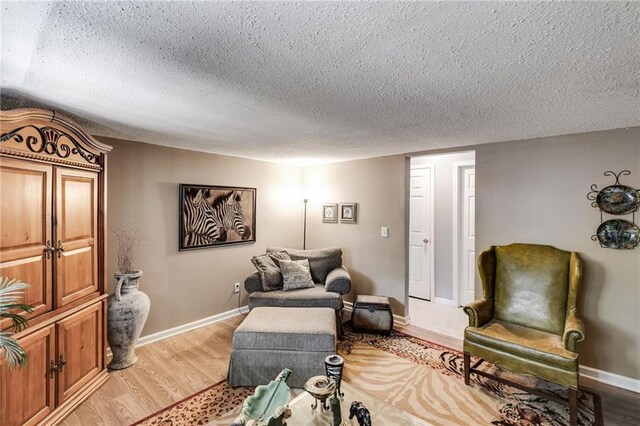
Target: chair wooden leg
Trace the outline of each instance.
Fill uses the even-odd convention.
[[[464,366],[464,375],[465,385],[469,385],[470,381],[470,354],[466,353],[463,354]]]
[[[569,403],[570,421],[570,425],[573,426],[577,426],[577,392],[579,392],[575,389],[569,388]]]

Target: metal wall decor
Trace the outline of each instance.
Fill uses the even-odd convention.
[[[628,176],[632,173],[628,170],[624,170],[616,174],[612,171],[606,171],[603,175],[615,177],[615,183],[599,191],[596,184],[591,184],[591,190],[586,196],[591,202],[592,207],[600,209],[601,223],[596,232],[591,238],[594,241],[599,241],[601,247],[617,249],[634,249],[640,241],[640,229],[635,223],[635,213],[640,205],[640,192],[632,187],[619,183],[620,176]],[[604,220],[603,213],[617,216],[632,214],[632,220],[616,219]]]

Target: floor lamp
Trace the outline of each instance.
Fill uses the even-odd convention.
[[[306,235],[307,215],[307,205],[308,199],[305,198],[303,201],[304,203],[304,219],[303,226],[303,250],[306,250]]]

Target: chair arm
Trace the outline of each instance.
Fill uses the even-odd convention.
[[[257,291],[263,291],[261,279],[257,271],[250,275],[245,279],[244,284],[245,289],[249,294],[253,293]]]
[[[563,345],[565,349],[575,353],[576,352],[576,344],[584,340],[585,338],[585,329],[583,321],[574,314],[569,314],[566,319],[565,324],[565,328],[563,336]]]
[[[479,327],[490,321],[493,315],[493,309],[492,302],[485,299],[478,299],[465,306],[463,309],[469,318],[469,326],[475,327]]]
[[[342,266],[341,267],[334,269],[327,274],[325,285],[325,290],[329,292],[336,292],[342,295],[349,293],[351,289],[351,284],[352,284],[350,275],[346,267]]]

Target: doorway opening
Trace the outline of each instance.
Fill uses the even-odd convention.
[[[410,158],[409,182],[408,279],[408,313],[411,324],[434,332],[461,339],[468,320],[460,307],[474,300],[475,270],[475,151],[419,156]]]

